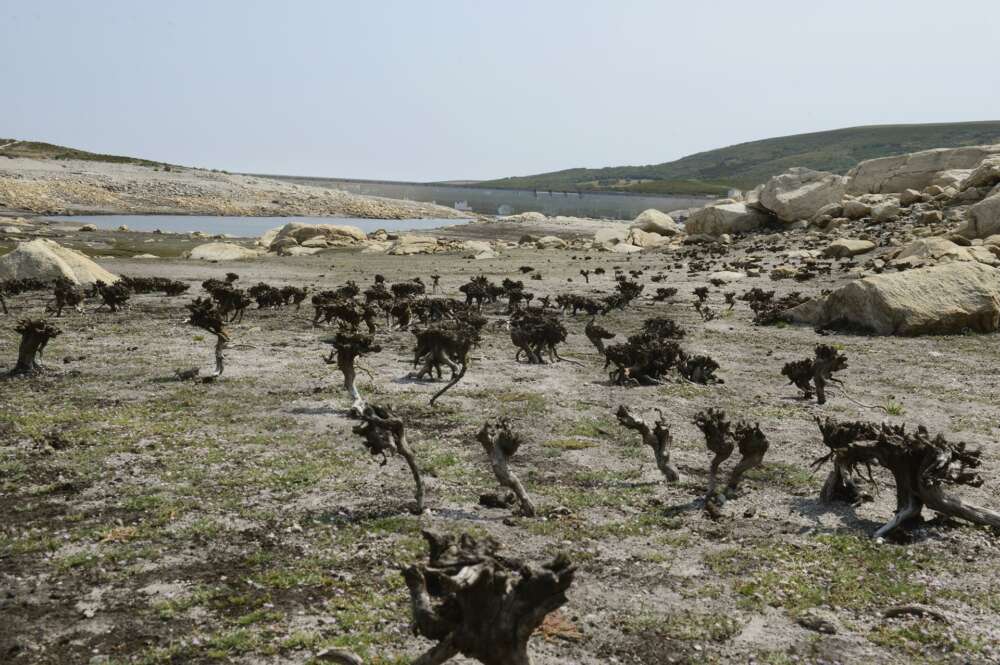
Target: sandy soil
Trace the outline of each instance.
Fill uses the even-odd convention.
[[[0,384],[0,660],[13,663],[304,663],[324,645],[337,644],[365,654],[368,663],[404,663],[430,645],[408,633],[409,604],[398,568],[426,556],[420,528],[490,533],[514,554],[541,561],[565,550],[581,568],[562,616],[575,630],[532,639],[533,662],[541,665],[701,663],[994,663],[1000,661],[1000,550],[996,534],[952,522],[932,520],[898,541],[874,543],[869,534],[893,512],[892,480],[876,471],[875,500],[855,508],[822,505],[817,498],[823,477],[808,466],[825,452],[813,416],[917,423],[984,448],[986,485],[961,493],[986,507],[1000,507],[996,335],[901,339],[817,334],[804,327],[753,327],[745,302],[707,324],[692,309],[692,289],[706,284],[706,272],[688,273],[685,260],[653,251],[631,259],[578,251],[513,250],[494,260],[473,262],[454,254],[391,258],[348,251],[224,264],[116,259],[101,262],[115,273],[170,276],[193,284],[188,297],[135,296],[127,312],[66,313],[45,356],[53,372]],[[524,282],[536,294],[609,294],[613,266],[644,271],[644,300],[600,322],[621,335],[632,334],[648,316],[673,316],[688,332],[681,346],[716,358],[724,385],[701,386],[675,380],[659,387],[610,386],[601,360],[582,334],[585,317],[565,317],[570,334],[560,353],[581,364],[518,364],[498,306],[466,378],[434,408],[426,400],[440,385],[407,380],[414,337],[409,332],[379,331],[384,351],[365,358],[364,394],[401,412],[429,485],[427,515],[408,515],[413,483],[401,459],[380,468],[353,434],[339,375],[322,361],[328,330],[312,328],[307,309],[251,310],[233,332],[224,379],[208,385],[175,380],[174,369],[211,365],[212,340],[184,323],[184,304],[200,291],[200,281],[236,271],[244,288],[260,281],[328,288],[350,279],[367,286],[378,273],[392,281],[440,273],[443,295],[458,296],[458,287],[475,274],[523,279],[518,266],[533,266],[544,278]],[[706,407],[723,407],[732,418],[758,422],[772,444],[764,462],[715,522],[702,511],[709,455],[691,417]],[[479,508],[478,496],[496,487],[474,434],[486,416],[508,414],[530,439],[513,461],[543,516],[511,519],[509,510]],[[837,391],[823,408],[801,400],[780,374],[784,362],[809,356],[819,341],[840,344],[851,363],[842,376],[856,401],[889,406],[893,416],[858,405]],[[621,403],[647,414],[659,407],[670,423],[681,482],[667,485],[635,435],[617,426],[612,412]],[[846,279],[838,273],[803,283],[755,278],[710,293],[712,306],[724,312],[722,292],[760,287],[814,294]],[[0,357],[14,363],[17,318],[41,315],[45,296],[14,297],[10,316],[0,318]],[[945,612],[947,623],[925,616],[885,619],[882,611],[909,602]],[[679,288],[675,302],[653,303],[647,296],[657,285]],[[609,272],[584,284],[578,270],[599,266]],[[743,255],[739,245],[715,265]],[[764,268],[786,260],[772,254]]]
[[[339,216],[392,219],[413,218],[453,218],[466,216],[450,208],[429,204],[362,196],[325,188],[287,183],[254,176],[236,175],[218,171],[172,167],[169,171],[155,167],[89,161],[16,158],[0,158],[0,207],[50,214],[126,213],[137,214],[188,214],[266,216]]]

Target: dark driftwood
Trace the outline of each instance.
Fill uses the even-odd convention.
[[[11,376],[28,375],[37,373],[44,370],[44,366],[38,361],[50,339],[62,334],[60,330],[44,319],[25,319],[18,322],[14,330],[22,336],[19,346],[17,363],[10,373]]]
[[[634,415],[626,406],[620,405],[616,413],[617,419],[621,425],[639,433],[644,443],[652,448],[658,468],[668,482],[678,482],[682,477],[670,461],[670,448],[672,444],[672,436],[668,426],[662,414],[652,427],[643,419]]]
[[[359,415],[364,411],[365,402],[356,386],[356,372],[355,361],[358,356],[381,351],[381,347],[377,344],[372,336],[359,333],[340,332],[336,336],[323,340],[333,347],[330,356],[324,359],[327,364],[336,364],[344,378],[344,386],[352,398],[351,410],[355,415]]]
[[[364,445],[373,456],[382,455],[382,466],[387,463],[386,455],[398,453],[406,462],[413,476],[415,484],[415,505],[411,507],[411,512],[418,515],[424,512],[424,487],[421,475],[414,456],[408,445],[404,423],[388,406],[367,405],[360,415],[363,422],[352,429],[354,433],[362,436]]]
[[[874,536],[882,537],[920,521],[924,506],[943,515],[961,519],[977,524],[1000,528],[1000,513],[973,505],[946,491],[948,485],[980,486],[984,479],[974,470],[981,465],[981,451],[966,448],[966,444],[949,442],[941,434],[932,437],[923,426],[908,432],[903,425],[854,423],[846,426],[847,433],[837,437],[832,435],[837,425],[828,420],[820,423],[824,439],[831,452],[813,464],[817,467],[833,459],[836,471],[847,478],[857,473],[860,467],[877,464],[889,470],[895,480],[897,505],[893,518],[875,532]]]
[[[566,593],[574,579],[575,569],[563,554],[541,567],[497,555],[497,542],[488,538],[479,540],[467,534],[457,537],[425,530],[424,535],[429,547],[429,563],[408,567],[402,572],[411,596],[412,628],[414,633],[435,641],[436,645],[414,661],[414,665],[440,665],[459,653],[487,665],[531,665],[527,642],[548,614],[567,603]]]
[[[505,418],[499,418],[494,421],[487,421],[477,434],[477,439],[483,447],[489,459],[494,474],[501,486],[512,491],[518,500],[521,514],[528,517],[533,517],[536,512],[534,505],[518,477],[510,470],[508,462],[523,442],[523,438],[512,430],[509,420]]]

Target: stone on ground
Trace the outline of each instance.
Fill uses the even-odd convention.
[[[544,236],[535,241],[536,248],[541,249],[564,249],[567,245],[566,241],[555,236]]]
[[[771,219],[768,215],[749,208],[744,203],[733,203],[721,205],[711,205],[698,210],[692,213],[685,223],[684,231],[691,235],[708,235],[715,236],[757,230]]]
[[[436,238],[429,236],[407,235],[401,235],[397,240],[393,242],[387,253],[391,255],[399,255],[430,254],[436,252],[438,248],[438,242]]]
[[[64,277],[76,284],[92,284],[99,280],[110,284],[120,279],[102,267],[82,253],[62,246],[52,240],[44,239],[37,239],[27,242],[19,243],[13,250],[0,258],[0,280],[32,278],[42,280],[53,280],[59,277]]]
[[[801,167],[794,167],[783,173],[770,178],[759,195],[759,203],[781,220],[787,222],[812,219],[827,205],[840,203],[845,193],[847,181],[845,177],[834,174]]]
[[[649,233],[655,233],[664,236],[672,236],[677,234],[680,230],[676,223],[670,215],[656,209],[651,208],[644,211],[637,216],[630,226],[630,229],[637,229]]]
[[[1000,270],[975,262],[956,262],[942,265],[871,276],[846,285],[823,298],[811,301],[790,310],[787,315],[794,321],[820,327],[856,330],[881,335],[957,334],[967,330],[984,333],[996,331],[1000,322]]]
[[[833,242],[823,250],[823,255],[827,257],[836,258],[840,258],[851,257],[872,251],[875,247],[874,243],[870,241],[859,239],[841,239]]]
[[[188,258],[197,260],[220,261],[227,261],[251,259],[258,257],[261,252],[234,243],[218,242],[213,243],[208,243],[196,246],[188,254]]]

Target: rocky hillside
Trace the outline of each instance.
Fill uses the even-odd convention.
[[[428,204],[362,196],[329,189],[280,182],[264,178],[134,161],[102,161],[97,159],[17,157],[0,158],[0,207],[46,214],[121,213],[138,214],[187,214],[253,216],[336,216],[391,219],[416,218],[449,218],[462,216],[450,208]]]
[[[548,173],[480,182],[478,186],[513,188],[566,190],[609,190],[667,194],[723,193],[731,187],[749,189],[794,166],[843,174],[860,161],[942,147],[954,147],[1000,143],[1000,121],[980,122],[866,126],[759,140],[695,154],[670,162],[654,165],[609,167],[596,169],[578,168]]]

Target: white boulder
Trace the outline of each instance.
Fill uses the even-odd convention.
[[[416,235],[401,235],[390,247],[387,253],[391,255],[399,255],[430,254],[436,252],[438,248],[438,242],[436,238],[430,236]]]
[[[990,188],[1000,183],[1000,155],[992,155],[984,160],[961,181],[957,186],[962,191],[966,190],[972,187],[981,187]]]
[[[954,148],[943,148],[863,161],[848,172],[848,192],[854,194],[900,192],[908,188],[921,190],[933,183],[940,172],[956,169],[973,169],[987,157],[994,154],[1000,154],[1000,145],[989,145]]]
[[[597,230],[594,235],[593,242],[596,247],[604,249],[609,249],[618,244],[625,242],[628,235],[628,230],[623,224],[618,226],[602,228]]]
[[[259,251],[233,243],[221,242],[209,243],[196,246],[188,253],[187,258],[198,260],[217,261],[230,261],[252,259],[260,255]]]
[[[996,193],[970,207],[968,213],[968,221],[958,232],[968,238],[984,238],[1000,233],[1000,193]]]
[[[544,236],[535,241],[536,248],[541,249],[563,249],[567,247],[566,241],[556,236]]]
[[[44,280],[53,280],[59,277],[64,277],[76,284],[92,284],[99,280],[109,284],[117,281],[119,277],[106,270],[82,253],[62,246],[52,240],[44,239],[37,239],[27,242],[19,243],[13,250],[0,258],[0,281],[29,278]]]
[[[694,212],[688,217],[684,227],[685,232],[692,235],[708,235],[715,236],[755,230],[761,228],[770,218],[765,214],[749,208],[743,203],[733,203],[721,205],[709,205]]]
[[[874,243],[870,241],[859,239],[840,239],[833,242],[823,250],[823,255],[827,257],[836,258],[840,258],[851,257],[872,251],[875,247]]]
[[[779,175],[770,178],[759,195],[759,203],[782,221],[789,222],[812,219],[825,206],[842,201],[846,190],[847,179],[843,176],[801,167],[794,167]]]
[[[644,211],[635,218],[630,226],[630,229],[637,229],[649,233],[653,233],[665,236],[672,236],[679,233],[679,228],[676,223],[670,215],[653,208]]]
[[[823,298],[807,302],[786,312],[791,320],[816,326],[864,331],[880,335],[956,334],[968,330],[976,332],[994,332],[1000,324],[1000,270],[977,262],[956,262],[941,265],[873,276],[851,282]]]

